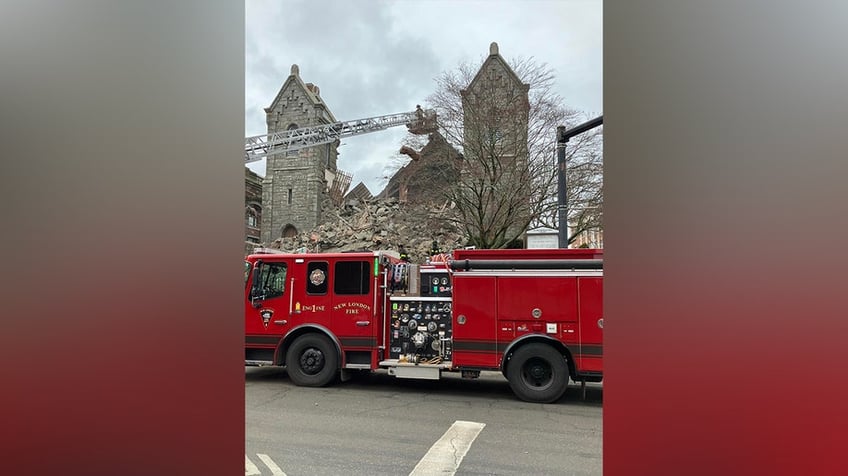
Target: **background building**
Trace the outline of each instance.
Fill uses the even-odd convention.
[[[255,247],[259,245],[261,241],[260,231],[262,220],[262,178],[245,166],[245,249],[246,253],[251,253]]]

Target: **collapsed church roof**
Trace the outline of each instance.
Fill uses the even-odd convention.
[[[408,146],[403,146],[400,152],[412,159],[392,176],[384,189],[378,196],[382,198],[391,198],[396,199],[403,203],[419,203],[444,201],[444,192],[446,187],[454,183],[459,170],[459,161],[462,156],[439,132],[433,132],[429,136],[426,144],[419,152]]]

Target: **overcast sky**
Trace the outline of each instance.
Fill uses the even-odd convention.
[[[358,1],[294,0],[259,1],[249,0],[246,4],[246,29],[245,136],[266,134],[264,107],[269,106],[289,74],[292,64],[298,64],[302,81],[317,84],[323,99],[338,121],[343,121],[409,111],[422,104],[435,87],[435,78],[443,71],[455,69],[461,60],[481,65],[493,41],[498,43],[500,54],[508,61],[520,57],[530,57],[553,68],[557,78],[556,89],[568,106],[594,116],[603,114],[602,87],[602,0],[486,0],[482,1],[460,0],[362,0]],[[338,168],[353,174],[351,188],[361,181],[376,195],[385,185],[385,175],[397,164],[398,150],[406,133],[405,126],[344,139],[339,149]],[[264,176],[265,164],[264,159],[248,166]]]

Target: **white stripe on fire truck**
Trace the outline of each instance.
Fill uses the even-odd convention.
[[[502,270],[474,270],[472,271],[456,271],[453,275],[454,279],[461,276],[467,277],[482,276],[508,276],[512,277],[517,276],[524,276],[547,277],[557,276],[578,277],[603,277],[603,271],[589,271],[583,270],[577,271],[555,270],[524,270],[520,271]]]
[[[419,462],[409,476],[440,475],[454,475],[460,464],[473,442],[486,425],[482,423],[463,421],[455,421],[440,439],[434,443],[430,449]]]

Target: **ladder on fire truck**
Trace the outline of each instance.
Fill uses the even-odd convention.
[[[417,135],[427,134],[436,130],[436,116],[434,111],[421,109],[419,105],[415,111],[385,115],[375,117],[310,126],[268,134],[254,136],[245,138],[245,163],[251,163],[271,155],[329,143],[342,138],[374,132],[402,125],[406,125],[410,132]]]

